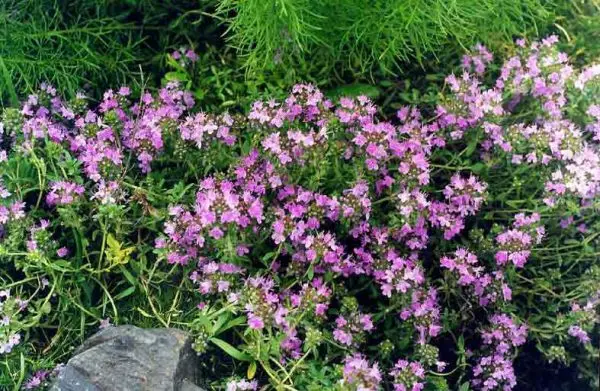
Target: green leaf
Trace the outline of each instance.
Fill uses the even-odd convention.
[[[67,267],[71,266],[70,262],[65,260],[58,260],[54,261],[50,264],[52,269],[58,270],[61,271],[69,270],[69,268]]]
[[[473,136],[474,137],[470,140],[468,145],[466,149],[465,150],[465,156],[468,157],[472,155],[476,149],[477,146],[480,138]]]
[[[209,318],[205,315],[200,315],[194,320],[196,321],[202,325],[205,329],[206,330],[210,330],[211,326],[211,322]]]
[[[246,323],[246,318],[245,316],[241,316],[231,320],[223,327],[219,329],[219,333],[223,333],[225,331],[229,329]]]
[[[137,306],[136,310],[141,313],[144,317],[151,318],[155,318],[154,316],[148,313],[142,309],[138,307]]]
[[[251,380],[252,379],[253,379],[256,373],[257,367],[256,361],[252,361],[249,365],[248,367],[247,374],[247,378]]]
[[[427,376],[427,386],[425,390],[428,391],[449,391],[449,387],[447,382],[445,378],[436,376]]]
[[[131,295],[132,294],[134,293],[136,289],[135,288],[134,286],[131,286],[115,296],[114,299],[115,300],[119,300]]]
[[[181,82],[184,81],[188,81],[189,79],[187,74],[182,72],[167,72],[164,77],[167,81],[177,81]]]
[[[263,263],[264,262],[270,259],[274,256],[276,252],[272,251],[274,252],[270,252],[266,253],[262,258]]]
[[[484,170],[487,168],[486,164],[481,162],[480,162],[473,164],[470,168],[475,174],[479,174]]]
[[[216,345],[232,357],[240,361],[250,361],[251,357],[245,353],[242,352],[228,343],[218,338],[210,338],[210,341]]]
[[[331,98],[350,97],[355,97],[363,95],[368,97],[372,99],[375,99],[379,97],[381,93],[380,89],[373,85],[357,83],[355,84],[348,85],[335,88],[327,92],[327,96]]]
[[[314,276],[314,265],[311,263],[307,271],[307,276],[309,280],[312,280]]]
[[[128,269],[127,269],[122,265],[120,265],[120,270],[123,274],[127,280],[127,281],[131,283],[132,286],[136,286],[137,285],[137,281]]]
[[[467,382],[464,383],[460,385],[462,386],[459,387],[459,391],[469,391],[470,389],[469,383]]]
[[[220,316],[219,317],[217,321],[214,325],[212,329],[212,333],[213,335],[218,333],[221,328],[227,321],[229,317],[229,313],[225,313]]]
[[[43,303],[43,304],[40,308],[41,313],[46,315],[50,313],[52,309],[52,306],[50,302],[47,301]]]

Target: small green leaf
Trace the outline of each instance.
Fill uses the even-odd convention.
[[[275,252],[269,252],[265,254],[262,258],[262,260],[263,262],[268,260],[272,258],[274,256]]]
[[[44,302],[40,309],[41,313],[46,315],[50,313],[52,308],[52,306],[50,302],[46,301],[47,302]]]
[[[180,81],[178,82],[188,81],[188,76],[186,73],[178,72],[167,72],[164,77],[168,81]]]
[[[428,376],[427,379],[427,385],[425,389],[427,391],[449,391],[449,387],[447,382],[445,378],[436,376]]]
[[[247,378],[251,380],[252,379],[253,379],[256,373],[257,367],[256,361],[252,361],[249,365],[248,367],[247,374]]]
[[[212,334],[214,335],[218,333],[221,328],[227,321],[229,317],[229,313],[225,313],[220,316],[219,317],[217,321],[214,325],[212,329]]]
[[[201,315],[197,317],[195,321],[196,321],[203,326],[206,330],[210,330],[211,326],[211,322],[209,318],[205,315]]]
[[[312,280],[314,276],[314,266],[315,265],[311,264],[308,269],[307,272],[307,276],[309,280]]]
[[[210,341],[212,342],[232,357],[240,361],[250,361],[252,357],[242,352],[228,343],[218,338],[211,338]]]
[[[472,172],[473,171],[476,174],[480,174],[486,168],[486,164],[481,162],[479,162],[474,164],[470,167]]]
[[[465,156],[467,157],[471,156],[476,149],[477,146],[479,141],[478,137],[473,137],[469,142],[469,143],[465,151]]]
[[[136,286],[137,285],[137,281],[128,269],[127,269],[122,265],[120,265],[120,270],[123,274],[127,280],[132,286]]]
[[[134,293],[136,289],[135,288],[134,286],[131,286],[115,296],[114,299],[115,300],[119,300],[131,295],[132,294]]]
[[[137,306],[137,311],[141,313],[144,317],[151,318],[156,318],[152,315],[151,315],[142,309],[138,307]]]
[[[246,323],[246,318],[245,316],[241,316],[231,320],[223,327],[219,329],[219,333],[222,333],[227,330],[233,327],[235,327]]]

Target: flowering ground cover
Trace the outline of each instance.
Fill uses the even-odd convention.
[[[107,91],[98,102],[81,94],[66,101],[47,83],[17,108],[6,108],[2,115],[2,151],[0,157],[0,282],[0,354],[3,361],[2,382],[24,388],[42,387],[81,340],[101,327],[129,323],[146,327],[179,327],[195,334],[194,349],[203,357],[213,390],[428,390],[593,389],[598,383],[598,314],[600,271],[598,263],[600,172],[600,66],[573,67],[552,36],[538,42],[517,41],[505,58],[496,59],[481,44],[463,58],[463,70],[448,76],[434,106],[402,107],[393,118],[384,118],[373,101],[363,95],[331,99],[311,84],[296,84],[285,99],[260,99],[243,111],[207,112],[196,105],[194,95],[172,80],[155,94],[125,86]],[[183,69],[198,59],[194,52],[183,50],[170,56]]]

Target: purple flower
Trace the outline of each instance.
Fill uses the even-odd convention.
[[[378,391],[382,380],[382,376],[377,363],[371,365],[364,356],[356,352],[355,354],[348,356],[344,359],[343,378],[339,383],[345,388],[343,389],[369,391]]]
[[[38,370],[29,378],[23,386],[24,389],[29,390],[38,388],[42,386],[45,381],[50,375],[50,371],[44,370]]]
[[[105,318],[100,321],[99,329],[104,329],[113,326],[111,322],[110,323],[110,318]]]
[[[587,332],[582,329],[581,327],[575,325],[571,325],[568,331],[569,335],[574,337],[578,339],[580,342],[584,344],[590,342],[590,338],[587,333]]]

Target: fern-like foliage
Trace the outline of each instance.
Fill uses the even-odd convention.
[[[220,18],[225,18],[228,25],[227,35],[231,45],[239,50],[245,57],[246,66],[251,69],[271,67],[277,64],[292,66],[298,61],[319,61],[325,67],[365,72],[378,68],[388,72],[399,70],[399,64],[415,59],[419,61],[448,48],[469,47],[478,41],[494,48],[513,39],[515,35],[534,32],[538,23],[550,20],[552,6],[544,0],[244,0],[220,0],[217,12]]]
[[[86,8],[87,13],[79,13],[72,8],[69,13],[63,12],[58,2],[39,0],[5,0],[0,3],[0,80],[1,97],[3,102],[15,103],[18,96],[36,88],[41,81],[47,81],[54,84],[62,91],[73,93],[88,84],[122,81],[127,75],[131,64],[135,62],[137,49],[140,42],[136,26],[119,22],[112,18],[102,18],[94,9]],[[82,5],[75,0],[70,6]]]

